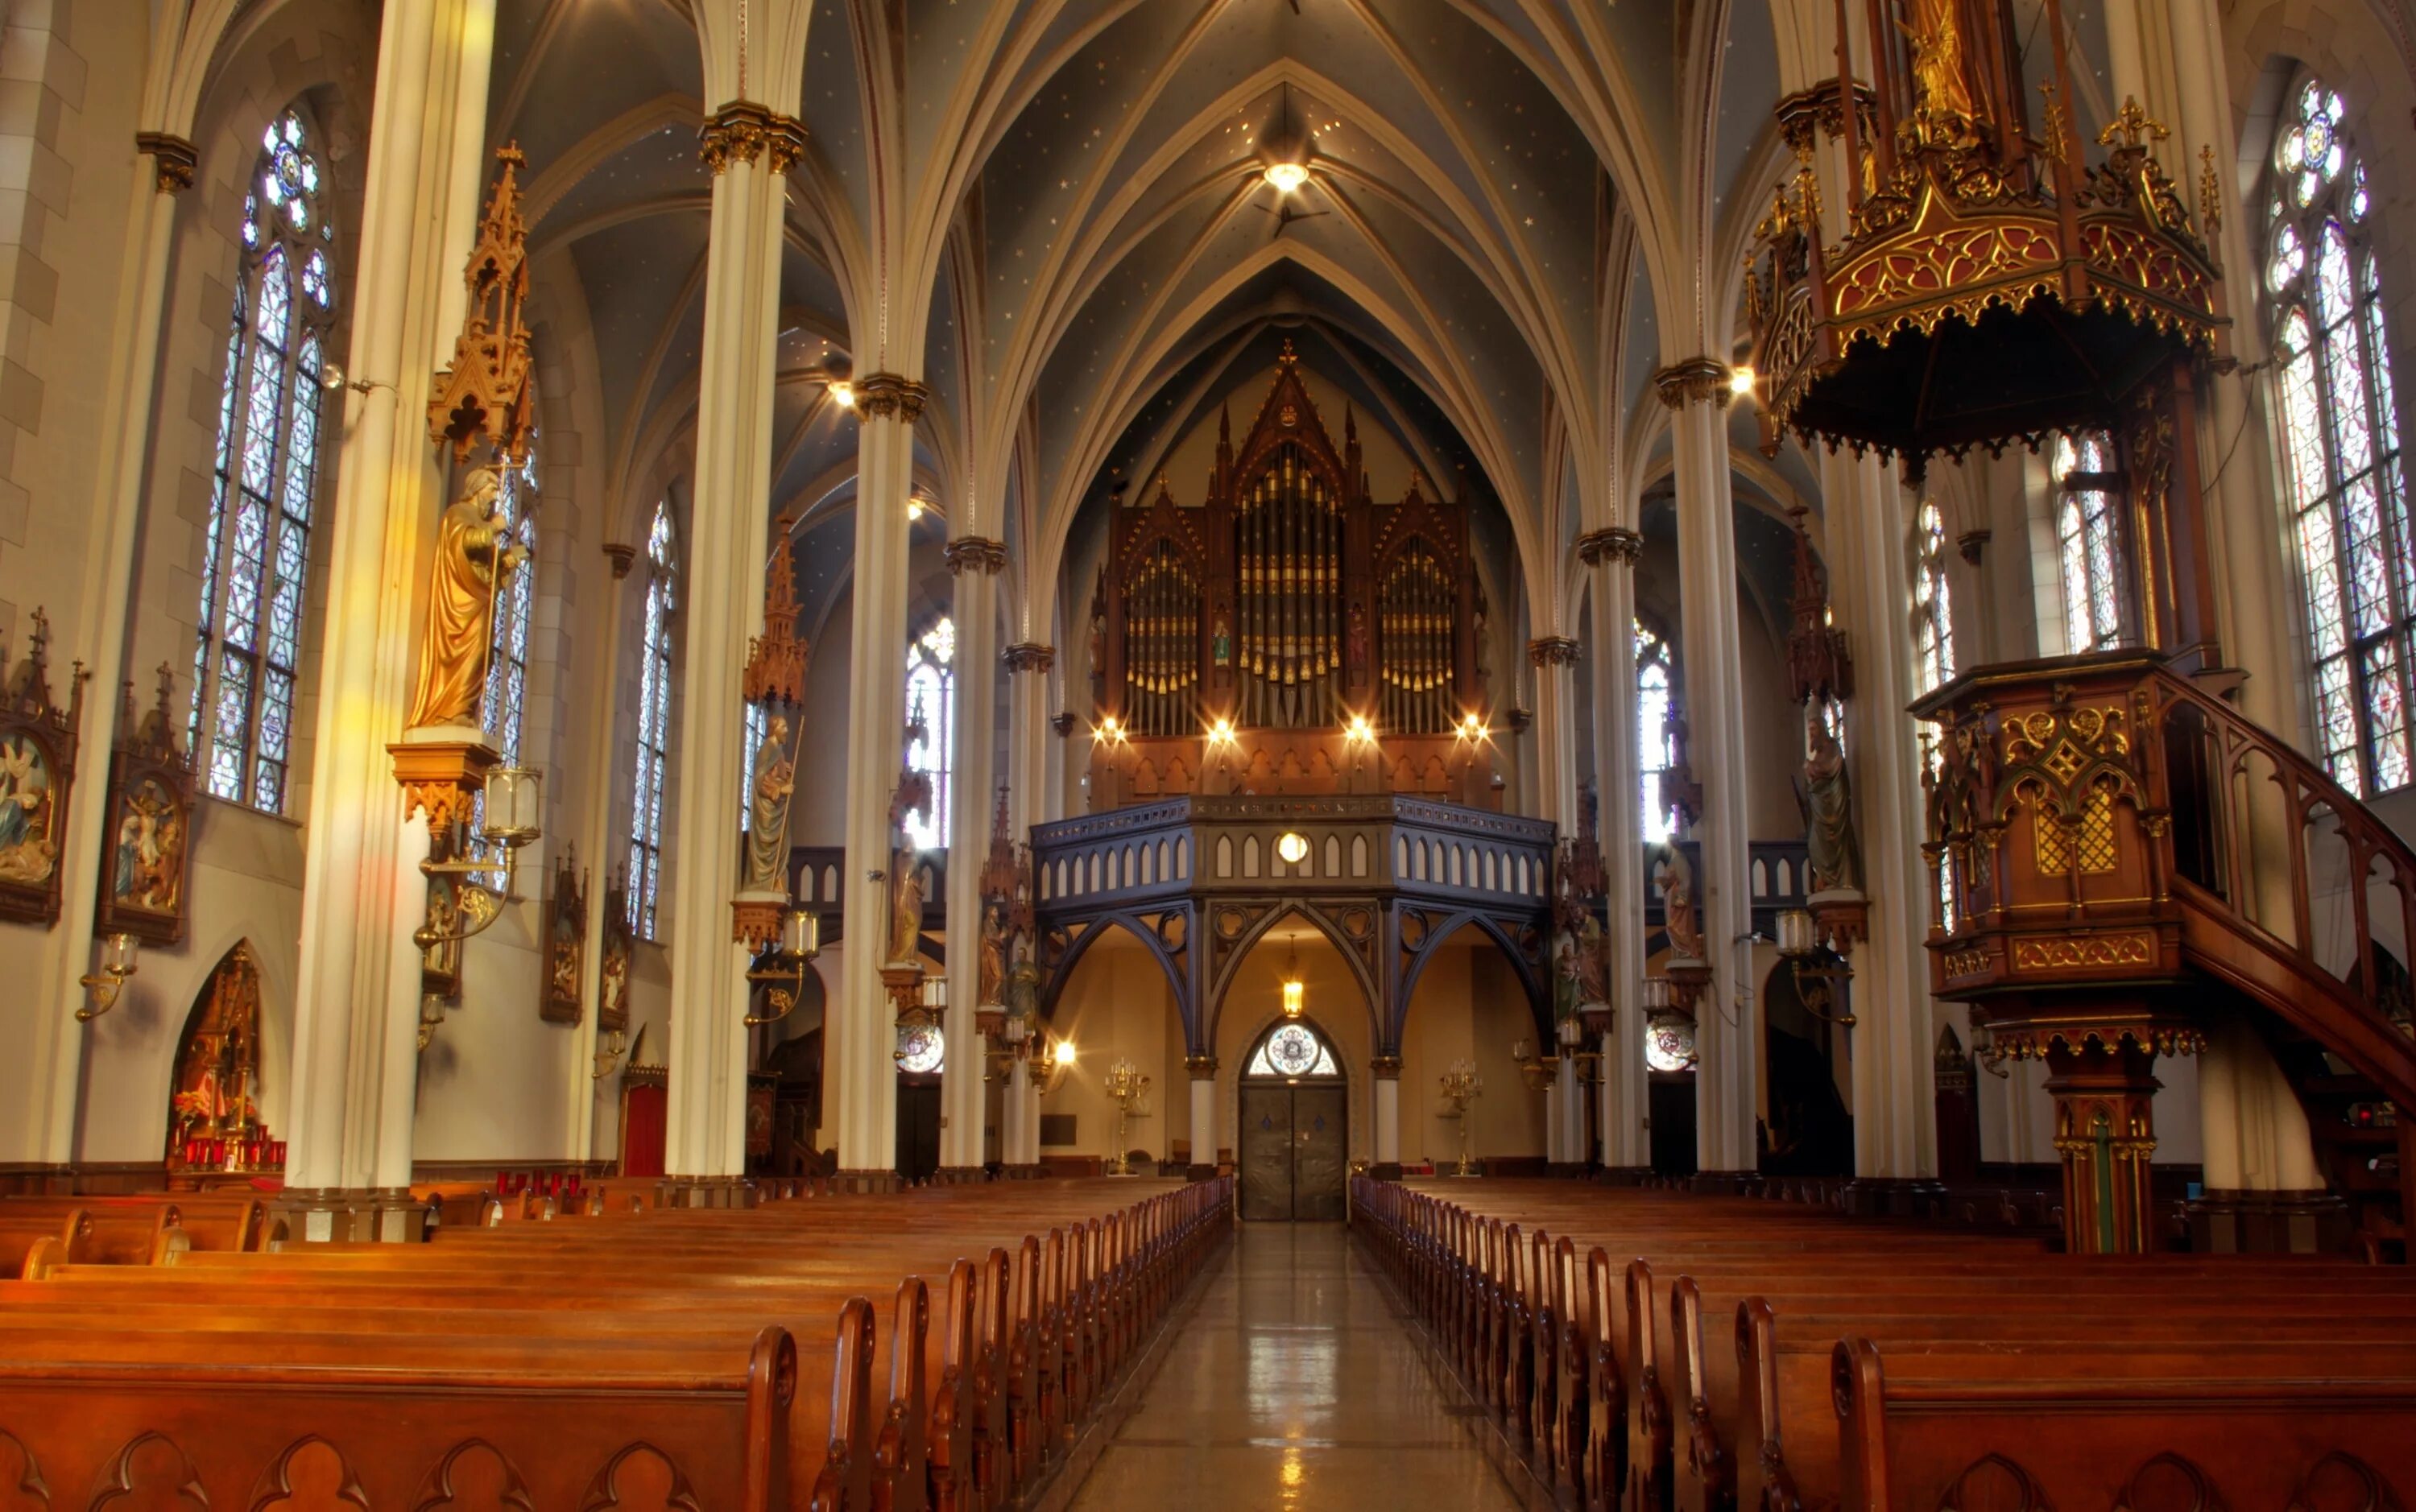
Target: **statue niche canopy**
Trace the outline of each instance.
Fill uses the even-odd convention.
[[[1339,448],[1323,424],[1288,343],[1270,389],[1238,448],[1224,415],[1203,503],[1178,503],[1161,476],[1155,499],[1112,504],[1109,550],[1091,606],[1094,732],[1090,788],[1097,809],[1185,794],[1410,794],[1471,804],[1495,803],[1480,636],[1488,609],[1470,555],[1468,504],[1426,499],[1415,476],[1397,503],[1372,500],[1354,419],[1346,412]]]

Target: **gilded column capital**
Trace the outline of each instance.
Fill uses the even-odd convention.
[[[922,413],[929,392],[925,385],[896,374],[877,373],[854,381],[855,408],[858,415],[868,418],[899,418],[909,425],[916,423]]]
[[[1633,567],[1639,559],[1642,544],[1640,533],[1631,529],[1614,526],[1586,533],[1577,540],[1576,548],[1580,560],[1589,567],[1599,566],[1606,562]]]
[[[803,124],[794,117],[780,114],[757,102],[738,98],[727,104],[707,118],[700,130],[700,157],[715,174],[722,173],[732,162],[753,163],[763,157],[773,172],[783,172],[801,157],[807,134]]]
[[[1213,1081],[1217,1073],[1219,1062],[1215,1055],[1202,1055],[1187,1056],[1185,1063],[1192,1081]]]
[[[944,547],[945,561],[953,576],[971,570],[986,575],[994,575],[1003,570],[1007,562],[1006,547],[1002,541],[975,536],[963,536],[949,541]]]
[[[1046,673],[1053,665],[1054,646],[1033,642],[1019,642],[1006,647],[1002,653],[1002,659],[1010,671]]]
[[[1537,666],[1575,665],[1579,659],[1580,650],[1579,643],[1572,637],[1555,636],[1536,638],[1528,643],[1528,653],[1531,664]]]
[[[174,194],[193,187],[198,159],[196,145],[186,139],[165,132],[143,131],[136,134],[137,152],[153,157],[158,192]]]
[[[1371,1075],[1374,1079],[1382,1081],[1399,1081],[1403,1070],[1403,1061],[1398,1055],[1381,1055],[1372,1058],[1369,1064]]]
[[[1705,355],[1685,359],[1654,371],[1653,379],[1663,405],[1673,410],[1706,401],[1725,407],[1731,397],[1729,365]]]

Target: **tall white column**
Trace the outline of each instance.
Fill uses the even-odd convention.
[[[1576,666],[1579,654],[1579,642],[1565,636],[1540,636],[1528,644],[1528,655],[1534,671],[1536,777],[1539,789],[1533,808],[1536,816],[1552,821],[1563,836],[1571,831],[1578,816],[1576,742]]]
[[[1901,1180],[1936,1175],[1933,1019],[1926,939],[1930,913],[1930,872],[1919,849],[1925,835],[1918,725],[1905,710],[1916,695],[1910,636],[1910,517],[1893,469],[1878,459],[1828,452],[1820,458],[1833,619],[1847,636],[1855,673],[1855,696],[1846,702],[1846,739],[1868,908],[1869,938],[1852,951],[1851,1008],[1859,1022],[1850,1034],[1857,1176]]]
[[[893,374],[874,374],[856,382],[859,443],[847,771],[848,803],[843,906],[850,934],[839,995],[826,1015],[825,1059],[838,1089],[837,1146],[841,1176],[859,1188],[881,1189],[894,1181],[896,1084],[894,1010],[882,982],[889,899],[889,807],[901,771],[906,711],[898,666],[906,638],[906,577],[913,436],[926,396],[921,384]]]
[[[1750,978],[1750,913],[1739,607],[1725,407],[1729,394],[1727,365],[1699,356],[1657,372],[1659,396],[1671,410],[1679,526],[1683,659],[1689,763],[1702,789],[1702,815],[1695,828],[1701,861],[1697,881],[1705,950],[1714,975],[1698,1008],[1698,1164],[1706,1173],[1749,1172],[1757,1167],[1756,1126],[1761,1035]]]
[[[969,536],[951,541],[946,557],[955,578],[953,614],[957,641],[949,841],[951,861],[947,881],[948,1005],[943,1029],[947,1054],[943,1070],[940,1163],[943,1173],[976,1173],[983,1164],[985,1057],[974,1018],[979,1004],[981,918],[981,863],[986,858],[995,809],[993,775],[997,705],[997,575],[1006,562],[1004,543]]]
[[[1592,655],[1596,785],[1600,801],[1600,843],[1608,864],[1608,972],[1616,1015],[1611,1032],[1602,1037],[1603,1073],[1599,1092],[1604,1164],[1613,1170],[1636,1171],[1650,1165],[1647,1072],[1643,1054],[1645,1031],[1638,996],[1645,955],[1638,741],[1634,655],[1634,568],[1642,542],[1634,531],[1614,527],[1581,537],[1577,545],[1591,571]]]
[[[1400,1159],[1399,1102],[1401,1063],[1397,1056],[1381,1056],[1371,1066],[1374,1098],[1374,1144],[1373,1163],[1386,1175],[1397,1175]]]
[[[140,140],[155,162],[139,166],[131,180],[127,220],[127,269],[113,324],[98,444],[98,476],[93,506],[84,515],[83,573],[73,609],[55,630],[51,651],[54,696],[68,696],[62,662],[82,659],[90,672],[90,708],[80,735],[87,777],[72,794],[61,867],[62,912],[59,926],[44,934],[31,980],[19,981],[26,1011],[17,1052],[0,1070],[0,1104],[15,1111],[0,1130],[0,1160],[63,1167],[73,1160],[82,1056],[86,1036],[71,1016],[84,1002],[80,979],[92,970],[97,888],[93,869],[103,849],[107,763],[128,644],[128,606],[131,600],[166,292],[173,267],[177,192],[190,186],[195,150],[181,139],[154,133]]]
[[[387,744],[401,735],[412,671],[414,603],[445,492],[442,462],[422,431],[431,373],[449,358],[462,307],[461,276],[477,219],[493,19],[493,0],[435,0],[389,9],[384,18],[362,210],[349,370],[378,384],[369,395],[348,394],[331,516],[319,706],[307,827],[286,1186],[310,1240],[373,1235],[338,1221],[338,1209],[374,1211],[410,1184],[419,963],[408,938],[424,898],[415,863],[427,853],[425,822],[405,820]],[[388,1201],[376,1236],[401,1237],[400,1203]]]
[[[669,1033],[666,1167],[671,1175],[702,1181],[733,1179],[743,1174],[746,1077],[748,1066],[745,948],[732,936],[731,905],[740,880],[745,647],[763,622],[776,344],[786,169],[799,151],[802,128],[752,104],[732,102],[707,122],[702,156],[714,172],[700,386],[695,487],[683,553],[680,710],[674,824],[679,845],[671,863],[672,977]]]
[[[1211,1055],[1190,1057],[1186,1063],[1189,1070],[1189,1123],[1191,1145],[1190,1166],[1193,1173],[1212,1172],[1217,1161],[1216,1099],[1217,1060]],[[1384,1087],[1397,1083],[1378,1082],[1379,1149],[1382,1148],[1382,1123]]]
[[[1049,711],[1049,678],[1054,657],[1053,646],[1026,640],[1008,646],[1002,655],[1009,674],[1009,831],[1020,840],[1029,839],[1032,826],[1053,813]],[[1011,1081],[1002,1108],[1004,1164],[1015,1169],[1037,1166],[1039,1100],[1027,1078],[1019,1097],[1017,1082]]]

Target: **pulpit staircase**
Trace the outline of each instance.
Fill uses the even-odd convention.
[[[2067,1089],[2057,1096],[2070,1186],[2082,1121],[2112,1107],[2146,1118],[2146,1094],[2127,1105],[2114,1096],[2126,1044],[2138,1080],[2150,1054],[2193,1051],[2218,1010],[2243,1003],[2304,1106],[2318,1160],[2357,1230],[2400,1259],[2416,1200],[2416,1039],[2411,1037],[2406,952],[2416,935],[2416,851],[2308,758],[2152,653],[2117,652],[1976,669],[1916,706],[1942,733],[1929,791],[1929,856],[1952,879],[1930,938],[1938,996],[1970,1002],[1998,1053],[2046,1057]],[[2073,1058],[2092,1039],[2101,1055],[2092,1070]]]

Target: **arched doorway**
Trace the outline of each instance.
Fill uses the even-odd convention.
[[[1349,1121],[1347,1080],[1332,1043],[1308,1020],[1286,1018],[1273,1025],[1250,1048],[1240,1081],[1238,1119],[1241,1217],[1246,1220],[1338,1221],[1344,1218]]]

